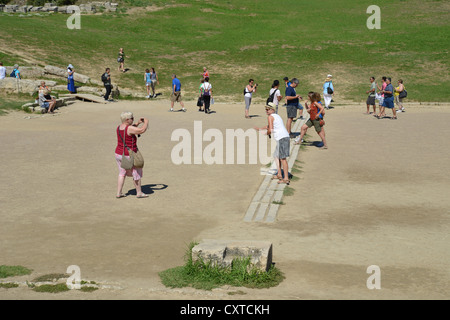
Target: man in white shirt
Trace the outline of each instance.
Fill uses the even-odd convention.
[[[275,113],[276,106],[273,102],[269,102],[265,107],[266,113],[268,117],[268,126],[261,128],[255,127],[256,130],[267,130],[267,134],[270,138],[272,134],[274,138],[277,142],[276,148],[273,156],[275,161],[277,165],[277,175],[273,175],[273,179],[279,179],[278,184],[285,184],[289,185],[290,181],[289,178],[288,165],[287,158],[289,157],[290,143],[290,137],[281,117]]]
[[[0,79],[4,79],[6,75],[6,68],[4,67],[2,62],[0,62]]]

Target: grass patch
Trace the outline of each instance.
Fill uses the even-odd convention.
[[[80,30],[69,30],[66,26],[67,14],[25,15],[0,13],[0,42],[7,44],[8,52],[0,50],[0,59],[7,65],[19,64],[25,66],[29,56],[39,62],[64,67],[70,61],[78,72],[97,79],[106,66],[111,68],[114,81],[122,88],[144,88],[143,76],[145,68],[155,67],[159,77],[160,89],[170,92],[171,74],[176,73],[183,84],[183,99],[194,100],[197,94],[202,66],[208,66],[216,100],[243,101],[242,90],[251,77],[259,83],[259,90],[254,96],[255,101],[266,99],[273,80],[280,80],[285,76],[299,78],[301,82],[297,92],[305,95],[309,91],[320,91],[326,74],[332,72],[339,99],[363,101],[367,98],[368,78],[373,75],[380,84],[380,76],[391,76],[394,81],[402,77],[408,90],[408,101],[450,101],[449,85],[448,38],[450,29],[447,1],[417,0],[402,1],[380,0],[376,2],[382,11],[382,29],[370,30],[365,25],[370,15],[366,13],[368,2],[349,0],[296,1],[280,0],[275,7],[271,0],[261,0],[246,4],[239,0],[215,1],[182,0],[170,2],[159,0],[126,0],[125,6],[154,6],[156,10],[130,8],[130,13],[124,13],[120,5],[118,13],[108,13],[100,15],[82,15]],[[125,67],[131,69],[126,73],[117,73],[117,52],[122,46],[126,54]],[[296,32],[283,32],[287,26],[301,27],[301,38]],[[40,39],[50,39],[51,45]],[[31,36],[39,30],[39,37]],[[251,36],[247,35],[251,25]]]
[[[0,268],[0,278],[4,278],[18,276],[27,275],[31,274],[32,270],[29,269],[22,266],[11,266],[1,265]]]
[[[12,283],[0,283],[0,288],[10,289],[11,288],[17,288],[18,286],[18,284]]]
[[[284,205],[285,203],[282,201],[274,201],[276,200],[272,201],[272,204],[280,205]]]
[[[33,282],[47,282],[56,281],[63,278],[67,278],[70,276],[66,274],[55,273],[51,273],[53,274],[48,274],[40,276],[34,279]]]
[[[294,193],[295,189],[289,186],[285,186],[285,187],[283,191],[283,195],[286,196],[292,196]]]
[[[68,285],[64,284],[60,283],[61,284],[46,284],[38,286],[34,286],[32,290],[33,290],[36,292],[56,293],[65,292],[71,290],[66,286]]]
[[[25,97],[21,95],[15,97],[15,99],[7,98],[0,97],[0,115],[5,115],[10,111],[21,111],[22,109],[22,105],[26,103],[34,101],[32,97],[28,95],[28,99]]]
[[[98,290],[98,287],[90,286],[82,286],[80,289],[80,291],[85,292],[92,292]]]
[[[266,272],[262,272],[254,268],[251,268],[249,259],[234,259],[231,267],[227,268],[226,267],[214,266],[210,263],[205,262],[200,260],[193,262],[191,254],[195,243],[191,243],[186,253],[185,258],[186,261],[184,266],[177,267],[166,270],[159,273],[162,283],[167,287],[173,288],[192,287],[196,289],[211,290],[226,285],[230,285],[236,287],[261,288],[267,288],[276,286],[284,279],[284,275],[277,268],[273,266]]]

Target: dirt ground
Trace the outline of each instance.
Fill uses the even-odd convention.
[[[211,116],[198,112],[193,102],[186,102],[188,112],[168,113],[170,102],[159,100],[100,104],[78,102],[60,109],[56,115],[33,115],[17,112],[0,117],[0,139],[4,157],[0,164],[0,245],[0,265],[20,265],[34,270],[31,275],[5,279],[24,283],[41,275],[66,272],[68,265],[80,266],[82,279],[99,283],[102,289],[88,293],[76,290],[55,294],[34,292],[24,284],[12,289],[0,289],[0,299],[82,299],[231,300],[414,299],[450,299],[450,222],[449,171],[450,107],[444,104],[405,104],[408,112],[399,114],[399,120],[379,119],[364,114],[365,105],[337,105],[326,113],[326,132],[329,150],[319,150],[314,143],[299,151],[298,159],[303,172],[293,174],[301,179],[290,183],[295,195],[285,197],[275,223],[244,222],[243,217],[263,177],[260,173],[261,164],[227,165],[174,165],[171,160],[171,150],[178,143],[170,140],[172,132],[177,128],[193,129],[194,120],[202,120],[203,129],[250,128],[266,124],[263,105],[254,103],[251,108],[252,120],[244,119],[244,104],[214,104]],[[268,289],[255,289],[224,287],[210,291],[165,288],[161,283],[158,272],[184,264],[183,257],[188,244],[203,239],[267,240],[273,242],[273,261],[286,277],[279,286]],[[120,113],[126,109],[150,119],[150,128],[138,141],[146,161],[142,183],[150,198],[136,199],[131,178],[126,179],[124,190],[132,195],[116,200],[117,168],[114,157],[116,141],[115,130],[120,121]],[[368,290],[366,283],[370,275],[366,269],[373,264],[380,267],[381,289]],[[308,132],[311,143],[320,139],[311,128]],[[286,118],[282,107],[280,114]]]

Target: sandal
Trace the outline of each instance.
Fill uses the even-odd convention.
[[[144,193],[140,193],[142,194],[137,195],[137,198],[145,198],[149,197],[149,195]]]
[[[275,179],[282,180],[282,177],[276,176],[278,175],[273,175],[271,179],[272,180],[277,180]]]
[[[116,199],[118,199],[123,198],[127,196],[126,194],[119,194],[121,195],[116,195]]]
[[[282,179],[283,180],[279,180],[278,183],[279,184],[284,184],[289,185],[290,184],[290,180],[286,180]]]

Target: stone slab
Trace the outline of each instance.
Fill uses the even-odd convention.
[[[194,262],[201,258],[205,262],[210,262],[214,265],[217,265],[225,267],[230,267],[233,260],[249,258],[252,266],[262,271],[268,271],[272,264],[272,243],[267,241],[243,240],[219,240],[207,239],[192,248],[192,258]]]

